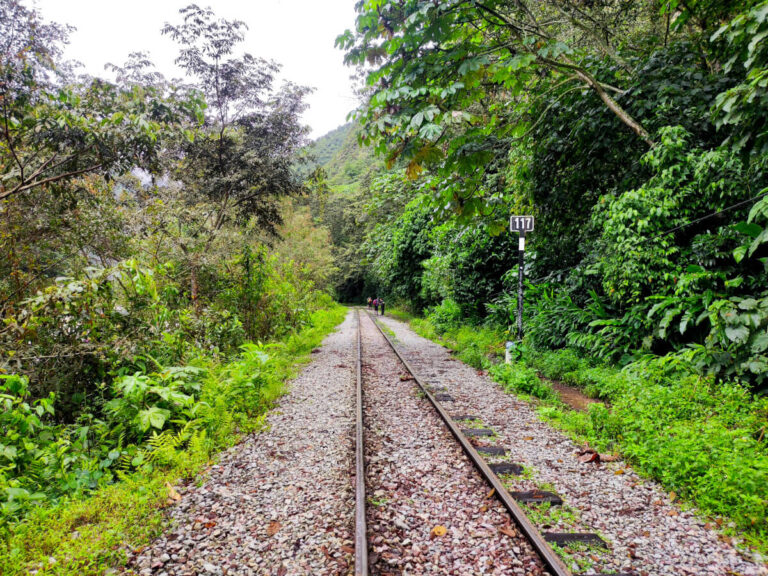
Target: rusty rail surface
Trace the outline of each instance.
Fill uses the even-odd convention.
[[[362,356],[360,314],[358,309],[357,316],[357,351],[356,374],[356,488],[355,495],[356,505],[355,528],[355,576],[368,576],[368,555],[367,532],[365,502],[366,501],[364,447],[363,412],[362,385]]]

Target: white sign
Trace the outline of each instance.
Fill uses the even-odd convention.
[[[510,217],[510,231],[513,232],[523,233],[530,232],[534,230],[534,216],[520,216],[514,215]]]

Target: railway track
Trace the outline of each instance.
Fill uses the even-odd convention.
[[[480,474],[491,490],[491,494],[502,504],[509,514],[522,535],[539,557],[547,572],[553,576],[570,576],[571,573],[547,541],[544,535],[538,531],[496,473],[470,441],[467,434],[472,432],[462,429],[443,404],[451,401],[447,395],[435,394],[401,354],[391,339],[379,325],[368,313],[357,312],[357,370],[356,447],[356,478],[355,575],[367,576],[369,572],[369,551],[368,536],[369,528],[366,517],[365,422],[364,418],[363,369],[362,371],[363,351],[361,340],[361,313],[366,315],[420,390],[420,394],[427,399],[475,468]]]

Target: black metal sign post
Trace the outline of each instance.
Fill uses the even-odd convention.
[[[523,313],[523,286],[524,264],[525,238],[526,232],[531,232],[534,228],[534,216],[510,216],[510,231],[519,233],[518,270],[517,322],[518,334],[518,341],[522,341],[523,331],[522,317]]]

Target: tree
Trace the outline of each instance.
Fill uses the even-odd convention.
[[[65,185],[73,178],[89,173],[121,172],[138,165],[148,165],[156,159],[159,124],[152,116],[149,101],[156,96],[151,90],[127,89],[99,79],[87,79],[73,84],[71,70],[57,68],[56,61],[67,38],[68,29],[55,24],[45,24],[36,12],[26,9],[16,0],[0,0],[0,200],[41,187],[52,190]]]
[[[184,21],[179,25],[166,24],[162,31],[178,42],[181,48],[177,61],[196,82],[196,86],[206,98],[208,106],[203,122],[191,128],[190,137],[180,142],[173,174],[184,186],[185,201],[191,208],[186,218],[178,218],[170,237],[176,237],[191,269],[191,296],[196,302],[198,297],[197,270],[201,259],[224,225],[255,219],[260,228],[274,233],[280,221],[279,198],[302,193],[303,185],[292,169],[296,152],[305,144],[306,130],[299,121],[308,89],[289,84],[276,91],[273,87],[274,75],[279,69],[278,65],[247,54],[236,56],[235,51],[244,38],[245,23],[235,20],[217,19],[212,11],[192,4],[180,11]]]
[[[68,28],[44,22],[36,11],[27,9],[16,0],[0,0],[0,247],[3,257],[0,261],[0,309],[4,311],[43,278],[62,274],[70,264],[101,259],[105,254],[93,240],[101,235],[102,239],[116,232],[113,202],[103,183],[138,167],[156,169],[167,132],[176,128],[184,115],[195,115],[196,101],[186,99],[186,94],[174,94],[164,84],[137,81],[137,75],[147,64],[142,61],[129,63],[134,81],[126,75],[113,82],[87,77],[78,77],[71,65],[61,61],[61,47],[67,40]]]

